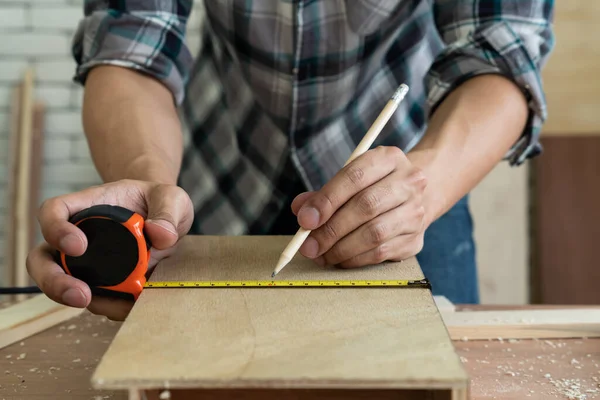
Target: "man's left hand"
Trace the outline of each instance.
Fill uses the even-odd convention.
[[[300,253],[321,265],[333,265],[346,268],[358,267],[389,261],[399,261],[418,254],[423,246],[424,232],[428,224],[423,198],[427,180],[424,175],[399,148],[380,146],[365,153],[348,164],[318,191],[302,193],[293,200],[292,209],[302,227],[312,231],[300,249]]]

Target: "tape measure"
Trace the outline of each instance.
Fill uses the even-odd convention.
[[[148,282],[143,286],[146,288],[207,288],[216,287],[221,288],[225,287],[240,288],[267,287],[281,288],[298,287],[306,288],[307,287],[400,287],[423,288],[430,288],[430,284],[426,278],[421,280],[329,280],[325,281],[317,280],[297,280],[287,281],[283,280],[279,281],[267,280],[229,281],[166,281]]]
[[[276,280],[214,281],[189,281],[147,282],[146,277],[150,255],[151,244],[144,232],[144,220],[142,216],[125,208],[111,205],[97,205],[78,212],[70,218],[70,222],[76,225],[86,235],[88,243],[85,253],[77,257],[69,256],[61,252],[57,252],[56,261],[66,273],[83,281],[89,286],[93,294],[98,295],[136,300],[145,288],[242,288],[265,287],[271,288],[310,287],[392,287],[431,288],[427,279],[417,280],[335,280],[331,281],[309,280]]]
[[[85,282],[90,288],[93,294],[104,296],[136,300],[141,292],[146,281],[151,244],[144,232],[144,220],[141,215],[122,207],[110,205],[96,205],[81,211],[72,216],[69,221],[83,231],[87,238],[88,245],[84,254],[76,257],[70,256],[62,252],[57,252],[56,261],[66,273]]]

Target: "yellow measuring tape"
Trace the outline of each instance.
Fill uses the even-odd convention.
[[[426,278],[421,280],[337,280],[331,281],[311,280],[307,281],[303,280],[285,281],[261,280],[229,281],[166,281],[148,282],[143,286],[146,288],[201,288],[224,287],[269,287],[273,288],[290,287],[407,287],[430,288],[430,284]]]

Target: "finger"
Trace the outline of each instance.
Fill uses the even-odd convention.
[[[317,192],[312,191],[310,192],[305,192],[300,194],[294,198],[291,205],[292,211],[294,215],[298,215],[298,213],[303,204]]]
[[[147,195],[148,211],[148,216],[145,224],[147,232],[153,247],[157,249],[166,249],[176,244],[178,240],[188,232],[193,221],[194,213],[193,206],[189,197],[185,191],[177,186],[163,185],[155,185]]]
[[[364,224],[333,245],[333,247],[323,255],[326,263],[330,265],[335,265],[351,258],[367,252],[389,241],[398,236],[416,234],[422,230],[425,211],[419,199],[412,200],[407,202],[384,213]]]
[[[135,302],[126,300],[107,297],[94,296],[94,297],[87,309],[94,314],[105,316],[111,320],[116,321],[124,321],[133,307],[134,303]]]
[[[416,255],[423,249],[423,234],[414,234],[412,235],[404,235],[398,236],[366,252],[353,257],[342,262],[336,265],[342,268],[353,268],[379,264],[386,261],[400,261]]]
[[[52,255],[53,250],[48,244],[43,244],[33,249],[29,254],[26,261],[26,267],[29,274],[40,289],[51,299],[58,303],[73,307],[82,308],[86,307],[91,300],[91,292],[88,286],[83,282],[65,273],[59,265],[54,262]]]
[[[395,171],[373,185],[361,191],[351,199],[320,227],[312,232],[300,249],[300,253],[306,257],[311,258],[317,257],[326,253],[338,242],[355,230],[372,219],[397,207],[409,199],[412,191],[407,189],[402,183],[404,173],[400,171]]]
[[[327,220],[354,195],[388,175],[395,169],[397,163],[394,158],[404,153],[395,147],[378,147],[358,157],[339,172],[314,195],[304,203],[298,214],[299,223],[304,229],[314,230],[321,226]]]
[[[81,191],[52,198],[44,201],[39,211],[38,218],[43,237],[52,247],[72,256],[79,256],[83,254],[87,246],[87,239],[84,233],[74,225],[68,222],[69,218],[78,212],[97,204],[101,202],[107,204],[116,204],[140,212],[144,210],[143,191],[146,186],[134,181],[124,180],[99,186],[93,186]]]
[[[78,212],[74,209],[72,204],[67,204],[64,199],[59,197],[45,200],[39,210],[38,220],[40,225],[41,232],[47,243],[49,243],[52,247],[72,256],[79,256],[83,254],[87,246],[87,239],[84,233],[74,225],[68,221],[72,213]]]

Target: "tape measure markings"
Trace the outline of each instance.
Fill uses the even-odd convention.
[[[223,287],[423,287],[427,288],[431,287],[427,279],[422,280],[343,280],[339,281],[333,280],[322,281],[318,280],[305,281],[301,280],[289,281],[260,280],[240,281],[168,281],[146,282],[144,288],[200,288]]]

